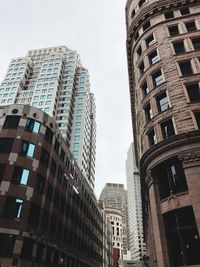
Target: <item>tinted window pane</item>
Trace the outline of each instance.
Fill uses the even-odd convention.
[[[6,257],[10,258],[12,257],[13,251],[15,240],[16,237],[14,235],[6,234],[0,234],[0,257]]]
[[[7,116],[3,126],[3,128],[12,129],[17,129],[19,123],[20,117],[21,116]]]

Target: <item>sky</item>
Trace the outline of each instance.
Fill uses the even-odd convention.
[[[131,119],[126,52],[125,0],[25,0],[7,0],[5,1],[0,1],[0,19],[1,31],[0,54],[0,82],[4,76],[11,58],[25,56],[28,50],[46,47],[64,45],[73,50],[77,50],[80,55],[83,66],[89,70],[90,76],[91,91],[95,94],[97,110],[97,138],[95,192],[98,197],[106,182],[119,183],[126,183],[125,163],[128,149],[132,140],[132,134]]]

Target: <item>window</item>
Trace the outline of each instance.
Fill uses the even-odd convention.
[[[35,203],[31,203],[29,212],[28,223],[33,225],[37,225],[39,220],[40,211],[40,207],[36,204]]]
[[[157,143],[156,137],[154,129],[152,130],[148,133],[148,137],[149,145],[151,146]]]
[[[141,56],[142,52],[142,49],[140,45],[139,48],[138,47],[137,52],[138,56]]]
[[[165,19],[167,19],[174,18],[174,14],[173,11],[168,11],[164,13]]]
[[[161,200],[172,195],[177,193],[186,191],[188,190],[185,176],[183,167],[181,162],[177,159],[173,159],[169,161],[171,162],[166,162],[161,164],[153,170],[153,176],[155,176],[158,181],[159,190],[160,198]]]
[[[180,8],[180,11],[181,15],[185,15],[190,14],[190,12],[189,7],[184,7]]]
[[[185,25],[187,29],[188,32],[191,32],[196,31],[196,25],[194,21],[189,22],[185,23]]]
[[[198,37],[193,39],[192,38],[192,43],[195,50],[199,50],[200,48],[200,37]]]
[[[170,36],[174,36],[179,34],[179,30],[178,25],[172,25],[174,26],[169,26],[168,28]]]
[[[0,233],[0,257],[11,258],[13,254],[13,252],[15,241],[16,236],[10,234],[6,234]]]
[[[60,145],[58,140],[56,138],[55,140],[54,149],[58,155],[58,153]]]
[[[194,113],[197,124],[199,130],[200,128],[200,112],[196,112]]]
[[[171,262],[170,266],[192,266],[200,264],[200,255],[199,251],[200,243],[200,239],[196,223],[196,221],[192,207],[186,207],[184,208],[180,208],[173,211],[167,212],[163,217],[168,244],[169,253],[170,253]]]
[[[162,84],[163,82],[164,84],[164,77],[161,70],[158,71],[152,75],[152,79],[153,79],[154,86],[158,86]]]
[[[145,0],[140,0],[138,4],[140,8],[141,6],[142,8],[142,5],[147,1]]]
[[[51,170],[50,168],[52,175],[55,175],[57,167],[57,166],[56,162],[52,159],[51,164]]]
[[[19,155],[24,156],[26,156],[33,157],[35,149],[35,144],[29,143],[28,141],[24,141],[22,140],[19,152]]]
[[[156,49],[155,51],[151,52],[153,53],[150,53],[148,57],[149,57],[150,66],[151,65],[152,65],[158,62],[159,61],[159,57]]]
[[[52,143],[53,135],[53,134],[52,130],[48,127],[46,127],[45,138],[44,136],[45,140],[46,140],[50,143]]]
[[[40,158],[40,162],[45,166],[48,166],[49,158],[49,154],[43,147]]]
[[[51,201],[53,193],[53,186],[52,188],[51,184],[48,184],[46,195],[47,199],[50,201]]]
[[[34,185],[35,190],[42,194],[44,190],[45,181],[45,177],[44,177],[38,173],[35,180],[35,187]]]
[[[10,138],[0,138],[0,153],[10,153],[13,143],[14,139]]]
[[[151,25],[150,21],[148,21],[144,23],[143,26],[143,31],[147,30]]]
[[[147,124],[153,117],[153,115],[152,110],[150,104],[148,104],[145,108],[145,112],[146,120]]]
[[[175,135],[175,133],[172,120],[170,120],[172,119],[168,120],[161,124],[161,127],[163,138],[167,138],[171,136]]]
[[[20,119],[20,116],[7,116],[4,123],[3,128],[6,129],[17,129]]]
[[[0,183],[2,181],[5,170],[6,166],[5,164],[0,164]]]
[[[190,100],[192,102],[200,101],[200,91],[199,84],[197,83],[192,84],[186,85],[186,89]]]
[[[21,167],[17,166],[15,166],[12,176],[11,182],[12,181],[14,183],[18,184],[27,185],[30,171]]]
[[[5,203],[3,211],[3,218],[14,219],[16,218],[19,219],[21,218],[23,205],[23,200],[18,198],[8,197],[7,196]]]
[[[174,43],[173,42],[174,49],[176,54],[180,54],[185,52],[185,48],[184,43],[183,41],[179,41]]]
[[[25,129],[28,131],[36,133],[39,133],[40,129],[40,125],[41,125],[39,122],[34,120],[35,119],[28,118],[27,121]]]
[[[20,258],[29,260],[32,259],[33,255],[32,256],[33,250],[33,249],[35,241],[32,239],[24,237],[23,242],[22,250],[21,253]]]
[[[145,69],[144,62],[142,62],[139,67],[140,73],[141,74],[143,74]]]
[[[189,61],[185,61],[183,62],[179,62],[179,66],[182,74],[184,77],[184,75],[188,75],[193,74],[192,65],[191,67],[191,62]]]
[[[147,87],[147,82],[144,82],[141,87],[142,89],[143,95],[146,96],[148,94],[149,90],[148,85]]]
[[[146,40],[146,46],[147,48],[154,44],[156,40],[154,39],[154,35],[153,34],[149,36]]]
[[[169,107],[168,99],[166,93],[163,93],[156,98],[157,102],[158,109],[161,113],[162,112],[168,109]]]

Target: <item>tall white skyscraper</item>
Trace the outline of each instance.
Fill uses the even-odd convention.
[[[127,187],[128,203],[128,209],[129,231],[129,248],[131,252],[131,259],[137,262],[142,261],[143,255],[147,254],[146,253],[146,246],[144,242],[143,231],[142,209],[141,190],[140,178],[138,169],[137,169],[135,156],[134,145],[132,142],[127,153],[126,168]]]
[[[11,60],[9,67],[4,79],[1,84],[0,89],[0,105],[8,105],[16,103],[33,106],[42,110],[55,119],[65,140],[80,168],[92,188],[94,188],[95,170],[96,131],[95,112],[95,103],[94,96],[90,91],[90,87],[88,70],[82,66],[78,53],[64,46],[30,50],[25,57],[21,57]]]

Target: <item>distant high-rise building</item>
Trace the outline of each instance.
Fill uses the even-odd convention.
[[[147,246],[147,252],[149,256],[149,266],[167,267],[184,266],[200,266],[200,143],[200,30],[200,2],[196,0],[127,0],[126,9],[127,41],[127,52],[133,128],[137,161],[140,173],[143,201],[144,228],[145,239]]]
[[[77,52],[71,50],[64,46],[30,50],[26,56],[11,60],[9,67],[4,79],[1,84],[0,89],[0,105],[2,106],[16,103],[26,105],[30,105],[42,110],[55,119],[62,134],[65,140],[80,168],[92,188],[94,188],[95,172],[96,126],[95,117],[95,103],[94,96],[90,91],[90,87],[88,70],[83,67],[81,63],[80,58]]]
[[[143,257],[146,253],[146,246],[144,242],[143,231],[142,207],[141,192],[141,188],[139,172],[136,163],[134,145],[132,142],[127,153],[126,168],[127,189],[128,211],[128,217],[129,225],[128,223],[129,233],[129,249],[131,252],[131,259],[136,262],[143,261]]]
[[[128,246],[128,238],[127,240],[128,232],[128,222],[127,203],[127,192],[124,188],[124,185],[122,184],[110,183],[106,183],[106,184],[103,189],[100,196],[100,200],[102,200],[105,204],[105,208],[112,208],[118,210],[122,212],[123,232],[123,243],[122,241],[123,247],[123,254],[127,254]]]

